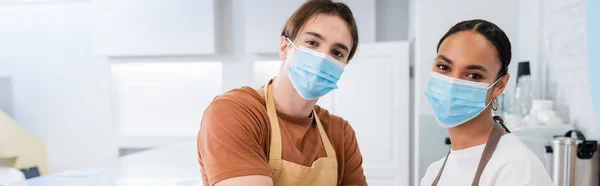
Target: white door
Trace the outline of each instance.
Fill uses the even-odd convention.
[[[339,89],[332,93],[333,112],[347,120],[356,132],[359,146],[363,156],[363,165],[369,185],[378,186],[402,186],[409,185],[409,96],[410,82],[409,46],[407,42],[388,42],[384,43],[361,43],[355,56],[346,67],[339,84]]]

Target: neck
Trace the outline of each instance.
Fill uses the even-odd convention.
[[[451,143],[452,150],[460,150],[479,145],[487,143],[492,131],[494,123],[493,117],[491,115],[491,110],[488,108],[479,115],[471,120],[467,121],[467,122],[452,128],[448,129],[449,136]]]
[[[272,90],[274,100],[277,111],[281,112],[287,115],[300,118],[305,117],[309,117],[313,108],[318,100],[306,100],[301,97],[300,96],[291,83],[287,75],[280,73],[275,79],[273,83]]]

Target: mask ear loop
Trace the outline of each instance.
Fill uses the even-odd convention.
[[[500,116],[493,116],[493,119],[495,123],[498,123],[504,128],[505,132],[510,133],[512,132],[505,126],[504,121]],[[493,99],[490,103],[492,106],[492,110],[497,112],[499,104],[497,98],[493,98]],[[503,76],[497,79],[493,84],[488,87],[488,90],[501,80]],[[485,106],[489,106],[489,104]]]
[[[287,36],[286,39],[295,49],[299,49],[298,48]]]
[[[487,90],[488,90],[492,87],[496,85],[494,84],[496,84],[503,78],[501,77],[497,79],[494,83],[489,86],[488,86]]]
[[[295,48],[297,51],[298,49],[298,48],[287,36],[286,39],[291,46]],[[288,56],[289,57],[287,54],[289,54],[289,51],[286,55],[286,66],[285,64],[286,69],[289,69],[290,63]],[[289,49],[289,46],[288,47]]]
[[[495,111],[497,111],[498,103],[497,98],[493,98],[493,100],[485,106],[486,108],[490,105],[492,105],[492,109]],[[489,88],[485,89],[488,90],[496,84],[501,80],[503,76],[499,78],[494,82],[494,83],[487,87]],[[496,102],[496,106],[494,108],[494,101]]]

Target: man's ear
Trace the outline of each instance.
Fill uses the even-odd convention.
[[[285,36],[281,36],[280,45],[280,53],[279,51],[280,60],[284,60],[287,59],[287,53],[289,46],[290,45]]]
[[[496,85],[496,88],[494,93],[494,97],[498,97],[502,94],[506,87],[510,79],[510,74],[508,73],[505,75],[504,75]]]

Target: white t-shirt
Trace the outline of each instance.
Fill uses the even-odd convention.
[[[479,184],[481,186],[553,186],[551,179],[538,157],[513,134],[505,134],[500,140],[496,149],[492,157],[483,171]],[[478,164],[486,144],[476,146],[451,152],[437,186],[470,186],[474,178]],[[445,157],[439,160],[430,165],[421,181],[421,186],[431,186],[437,175]]]

